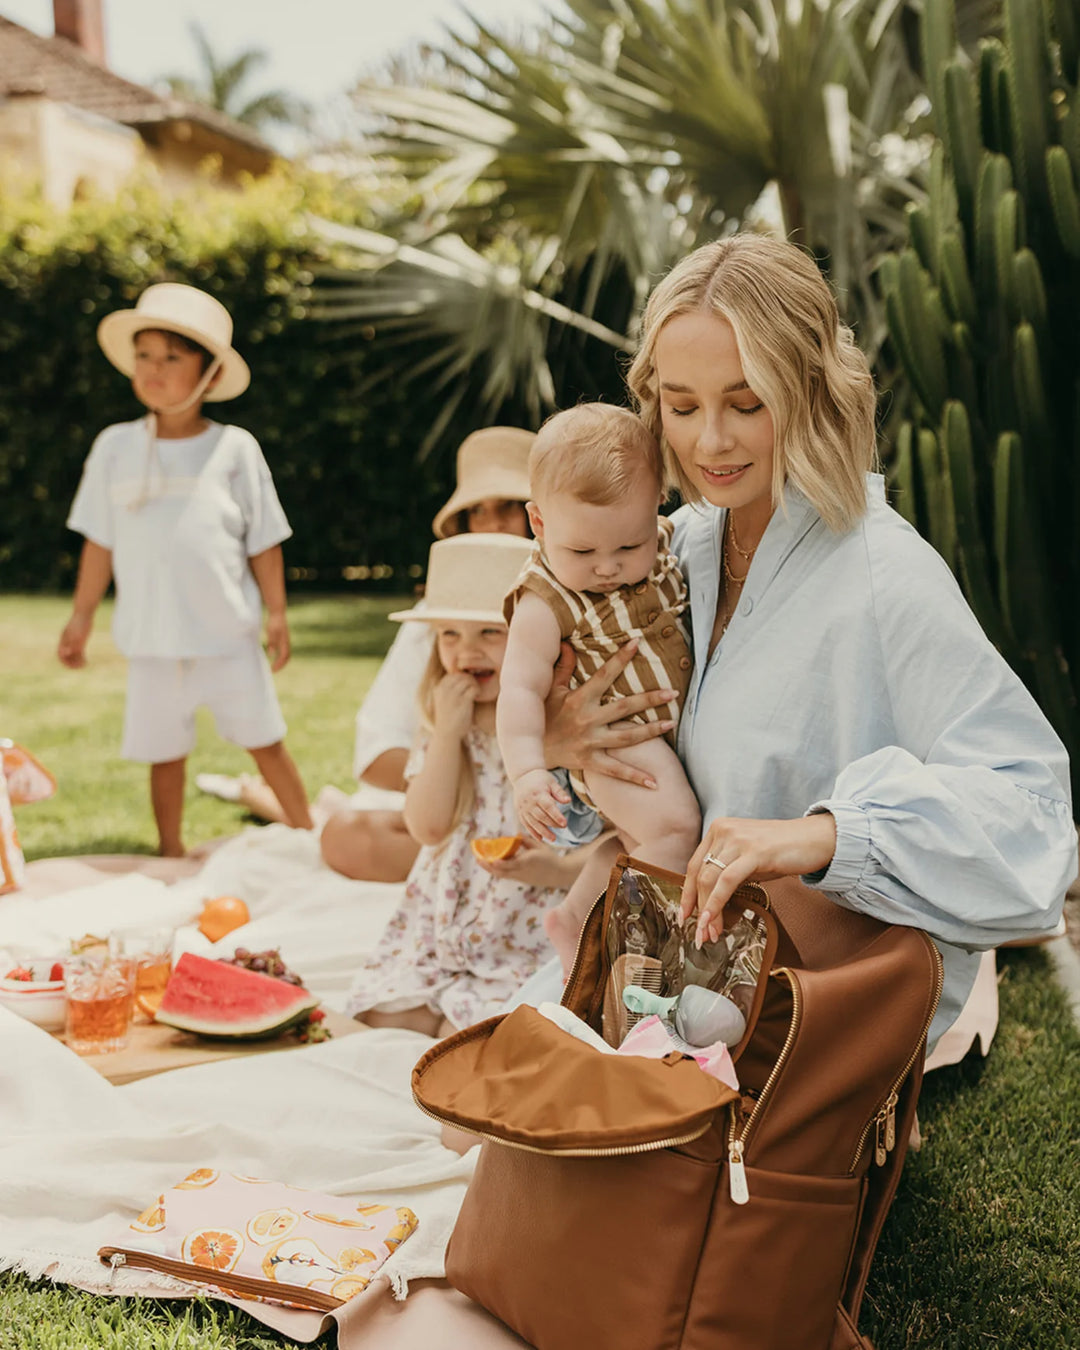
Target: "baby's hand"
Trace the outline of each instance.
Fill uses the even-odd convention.
[[[535,838],[554,843],[555,837],[553,830],[566,825],[566,820],[560,809],[560,803],[569,803],[569,795],[559,784],[558,780],[544,768],[525,771],[513,783],[515,806],[520,822]]]
[[[473,676],[462,673],[445,674],[435,687],[433,698],[433,709],[436,732],[462,740],[472,724],[475,702],[479,687]]]
[[[80,615],[73,615],[64,628],[60,637],[57,652],[60,662],[67,667],[74,669],[86,666],[85,650],[92,628],[92,618]]]

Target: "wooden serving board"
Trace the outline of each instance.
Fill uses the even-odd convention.
[[[170,1070],[242,1056],[263,1054],[300,1048],[301,1043],[288,1033],[273,1039],[249,1041],[224,1041],[204,1039],[166,1026],[136,1020],[131,1027],[128,1045],[124,1050],[108,1054],[80,1056],[83,1060],[114,1084],[120,1085]],[[341,1013],[326,1010],[325,1024],[335,1038],[366,1030],[366,1026]],[[65,1040],[60,1033],[56,1039]]]

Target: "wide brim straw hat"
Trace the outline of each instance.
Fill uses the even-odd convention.
[[[458,533],[457,517],[460,512],[488,499],[526,502],[529,498],[528,455],[536,434],[519,428],[495,426],[476,431],[466,438],[458,450],[456,468],[456,486],[452,495],[435,516],[432,528],[437,538],[441,539]]]
[[[97,329],[98,341],[108,360],[129,379],[135,372],[134,340],[139,332],[148,329],[160,329],[179,334],[201,345],[220,361],[220,375],[203,396],[207,401],[223,401],[237,397],[246,390],[251,380],[248,365],[232,346],[233,325],[229,313],[218,300],[197,288],[177,283],[160,283],[149,287],[139,296],[134,309],[116,311],[103,318]]]
[[[389,617],[396,621],[452,621],[505,624],[503,601],[514,585],[533,552],[533,542],[518,536],[494,533],[465,533],[437,541],[431,545],[424,600],[413,609],[391,613]]]

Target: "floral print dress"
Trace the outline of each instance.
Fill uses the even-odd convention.
[[[403,902],[389,922],[377,946],[354,977],[346,1010],[352,1015],[371,1009],[390,1012],[427,1005],[459,1028],[494,1015],[552,952],[541,922],[545,911],[563,899],[563,891],[529,886],[490,875],[480,867],[469,845],[472,838],[512,835],[519,832],[511,785],[506,775],[495,736],[473,726],[464,741],[474,776],[475,800],[466,818],[441,845],[422,847],[406,881]],[[405,773],[408,778],[420,770],[428,742],[424,736],[412,753]]]

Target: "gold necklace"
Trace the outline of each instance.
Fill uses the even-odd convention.
[[[757,544],[748,551],[743,550],[738,543],[733,516],[730,510],[727,519],[729,523],[731,542],[737,554],[747,561],[752,559],[757,549]]]
[[[734,524],[732,516],[729,511],[725,524],[725,535],[722,541],[722,565],[724,574],[730,583],[741,586],[745,581],[749,571],[741,576],[737,576],[733,571],[729,563],[727,549],[727,536],[729,531],[734,537]],[[749,562],[752,558],[757,546],[748,553],[741,549],[733,537],[732,541],[737,553]]]

